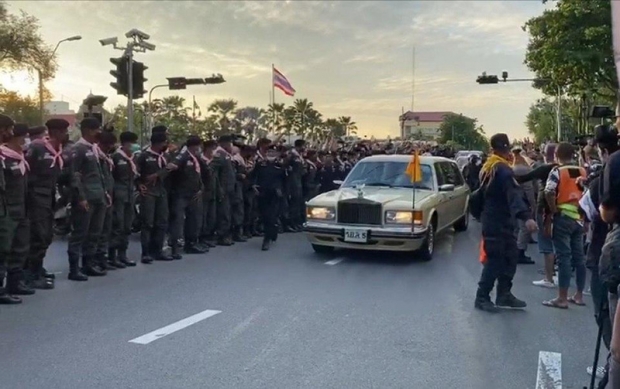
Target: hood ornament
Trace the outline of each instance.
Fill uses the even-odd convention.
[[[356,185],[355,189],[357,190],[357,198],[360,199],[364,198],[364,194],[363,189],[365,186],[364,184],[359,184],[361,185]]]

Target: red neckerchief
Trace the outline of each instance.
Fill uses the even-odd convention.
[[[138,172],[137,167],[134,162],[133,160],[134,159],[130,157],[121,149],[123,148],[119,148],[118,151],[118,152],[121,156],[123,158],[129,163],[132,171],[135,176],[138,176],[139,173]]]
[[[62,157],[62,152],[63,150],[62,145],[59,145],[59,150],[54,149],[53,145],[51,143],[48,138],[40,138],[33,141],[32,143],[37,144],[41,144],[49,151],[53,158],[51,163],[50,168],[54,168],[57,165],[62,169],[64,165],[64,161]]]
[[[157,157],[158,166],[163,169],[166,165],[166,160],[163,154],[158,153],[152,150],[150,146],[146,151],[151,154]]]
[[[10,158],[15,159],[19,161],[18,165],[21,173],[23,176],[29,169],[29,165],[25,158],[24,153],[17,152],[11,149],[5,145],[0,145],[0,153],[6,158]]]
[[[77,144],[82,144],[88,146],[96,157],[98,162],[102,154],[104,154],[98,146],[97,144],[88,142],[84,138],[80,138],[76,143]]]

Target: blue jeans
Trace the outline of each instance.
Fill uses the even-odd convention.
[[[583,243],[584,228],[578,221],[562,214],[554,215],[552,239],[559,268],[558,275],[558,286],[561,288],[569,288],[570,284],[572,269],[574,266],[576,273],[576,280],[577,290],[581,292],[585,286],[586,271],[585,264],[585,257]]]
[[[536,216],[538,227],[538,243],[539,253],[545,255],[549,254],[553,254],[554,250],[553,245],[552,238],[545,235],[544,230],[544,217],[542,212],[537,212]]]

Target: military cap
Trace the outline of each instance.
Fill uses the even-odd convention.
[[[134,133],[129,131],[125,131],[120,134],[120,142],[123,143],[134,143],[138,141],[138,135]]]
[[[188,147],[195,146],[199,146],[202,144],[202,140],[198,136],[194,135],[190,135],[192,136],[189,136],[186,142],[186,144]]]
[[[166,126],[162,125],[158,125],[154,127],[153,127],[151,131],[152,134],[159,133],[165,133],[169,130],[168,129]]]
[[[167,140],[167,136],[165,133],[161,132],[156,132],[152,133],[150,140],[152,144],[156,144],[165,143]]]
[[[83,130],[95,130],[100,128],[101,124],[97,118],[91,117],[85,117],[80,123],[80,129]]]
[[[45,126],[50,130],[64,130],[69,128],[70,124],[67,120],[60,118],[53,118],[46,121]]]
[[[29,127],[27,124],[23,123],[16,123],[14,126],[13,131],[13,135],[17,137],[27,136],[29,133]]]
[[[37,126],[33,127],[30,127],[28,131],[29,136],[33,137],[44,133],[49,129],[45,126]]]

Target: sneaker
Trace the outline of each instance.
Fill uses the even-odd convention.
[[[588,287],[588,289],[582,293],[585,295],[591,295],[591,287]]]
[[[604,376],[606,372],[605,367],[603,366],[598,366],[596,370],[596,378],[598,379],[602,379]],[[587,373],[591,376],[593,372],[593,368],[592,366],[588,366],[586,369]]]
[[[556,286],[556,284],[545,279],[544,279],[537,281],[533,281],[533,285],[541,287],[550,288],[555,288]]]
[[[496,313],[500,311],[499,310],[493,302],[489,300],[476,299],[475,302],[475,308],[484,311],[492,313]]]
[[[496,298],[496,306],[500,308],[508,308],[521,309],[527,306],[526,302],[522,301],[515,297],[511,292],[502,296]]]

